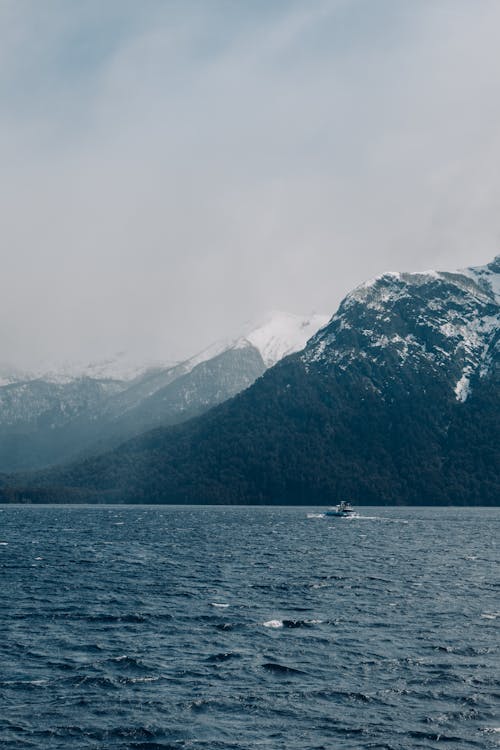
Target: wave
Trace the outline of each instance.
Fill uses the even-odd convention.
[[[317,619],[306,620],[296,619],[273,619],[262,623],[264,627],[273,629],[286,628],[294,629],[297,628],[310,628],[318,624],[322,624],[324,621]]]
[[[280,674],[306,674],[303,670],[273,662],[264,662],[261,666],[268,671]]]

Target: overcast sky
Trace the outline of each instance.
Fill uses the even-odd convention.
[[[496,0],[302,0],[0,0],[0,125],[1,201],[0,360],[26,367],[43,360],[94,359],[125,350],[138,357],[173,359],[191,354],[221,336],[237,334],[247,319],[258,319],[269,310],[333,313],[342,297],[357,283],[388,270],[449,269],[488,262],[500,248],[500,2]]]

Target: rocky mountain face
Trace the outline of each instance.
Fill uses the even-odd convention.
[[[33,477],[5,481],[4,498],[153,502],[274,503],[328,504],[347,498],[358,504],[498,504],[500,500],[500,424],[499,297],[500,257],[487,266],[454,273],[387,274],[354,290],[341,304],[337,313],[308,343],[303,350],[276,363],[246,391],[196,419],[174,427],[156,429],[98,457]]]
[[[121,441],[124,435],[137,434],[156,426],[177,424],[198,415],[223,402],[250,386],[267,369],[258,349],[250,345],[229,348],[214,356],[197,364],[191,369],[177,370],[176,375],[167,384],[155,389],[148,395],[131,403],[130,393],[126,391],[110,401],[105,412],[109,420],[109,434]],[[126,396],[128,399],[127,408],[122,408]]]
[[[0,471],[12,471],[42,467],[67,460],[74,456],[95,453],[109,448],[139,433],[160,425],[171,425],[198,415],[229,398],[251,385],[265,370],[288,352],[299,350],[326,319],[320,316],[305,319],[284,313],[275,313],[256,328],[250,328],[237,341],[219,342],[189,360],[169,366],[123,368],[123,363],[112,361],[86,367],[80,375],[70,370],[56,371],[34,377],[5,370],[0,388]]]
[[[473,382],[488,375],[492,369],[499,344],[500,256],[489,265],[456,273],[434,272],[416,274],[394,273],[386,274],[358,288],[345,299],[330,323],[313,338],[301,358],[308,370],[345,372],[354,371],[372,378],[373,387],[380,392],[390,392],[399,387],[408,388],[411,381],[423,378],[446,382],[453,391],[457,400],[464,402],[470,394]]]

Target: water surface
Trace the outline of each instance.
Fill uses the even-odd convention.
[[[369,508],[353,519],[326,518],[311,509],[297,508],[1,506],[0,511],[0,567],[2,598],[0,613],[0,745],[2,749],[65,750],[72,748],[141,749],[339,749],[498,748],[500,744],[499,582],[498,553],[500,509]]]

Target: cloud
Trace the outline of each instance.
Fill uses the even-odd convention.
[[[500,153],[498,129],[500,72],[495,62],[500,34],[500,8],[496,2],[459,0],[413,3],[406,0],[342,0],[308,3],[150,2],[66,3],[15,0],[0,7],[0,156],[3,163],[0,306],[2,358],[27,366],[41,359],[93,358],[121,350],[168,359],[187,355],[222,335],[237,333],[243,321],[275,308],[332,313],[344,293],[367,277],[389,269],[451,268],[486,261],[498,251],[500,178],[495,167]]]

